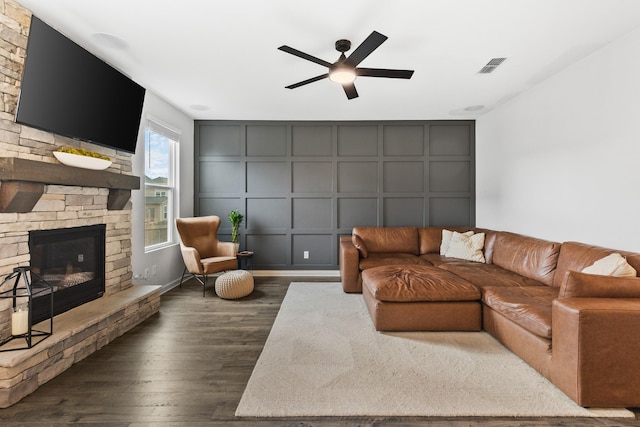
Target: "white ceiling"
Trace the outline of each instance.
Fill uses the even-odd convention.
[[[616,39],[640,27],[640,0],[330,0],[318,1],[294,0],[17,0],[40,18],[195,119],[296,120],[407,120],[476,118]],[[339,54],[334,47],[335,41],[342,38],[352,40],[352,52],[375,29],[389,39],[361,63],[361,67],[411,69],[416,71],[410,80],[361,77],[355,82],[360,97],[349,101],[340,86],[326,79],[292,90],[283,87],[326,72],[326,68],[277,50],[283,43],[329,62],[337,60]],[[494,73],[483,75],[476,73],[493,57],[509,58]],[[471,112],[464,109],[478,104],[485,108]]]

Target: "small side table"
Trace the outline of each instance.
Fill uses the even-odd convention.
[[[237,253],[238,270],[239,269],[243,269],[242,265],[244,260],[244,269],[247,270],[253,271],[253,263],[252,258],[254,254],[254,252],[250,251],[242,251]]]

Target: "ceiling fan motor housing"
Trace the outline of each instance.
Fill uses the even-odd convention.
[[[335,46],[336,50],[343,53],[351,49],[351,42],[345,39],[341,39],[336,41]]]

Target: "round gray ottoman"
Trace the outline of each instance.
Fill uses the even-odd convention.
[[[215,292],[220,298],[227,299],[236,299],[244,297],[252,293],[254,289],[254,280],[252,275],[248,272],[244,270],[234,270],[232,271],[226,272],[217,277],[215,284]]]

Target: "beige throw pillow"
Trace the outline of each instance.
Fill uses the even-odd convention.
[[[446,256],[446,254],[449,248],[450,242],[454,232],[450,230],[444,229],[442,231],[442,240],[440,250],[440,255]],[[461,234],[467,236],[471,236],[475,233],[471,230]]]
[[[581,271],[584,273],[600,275],[621,277],[636,276],[637,274],[636,270],[630,265],[628,263],[625,258],[618,253],[613,253],[596,261],[592,265],[585,268]]]
[[[445,256],[458,258],[471,261],[484,263],[485,259],[482,251],[484,246],[485,234],[483,233],[477,233],[469,236],[461,233],[453,232],[448,249]]]

